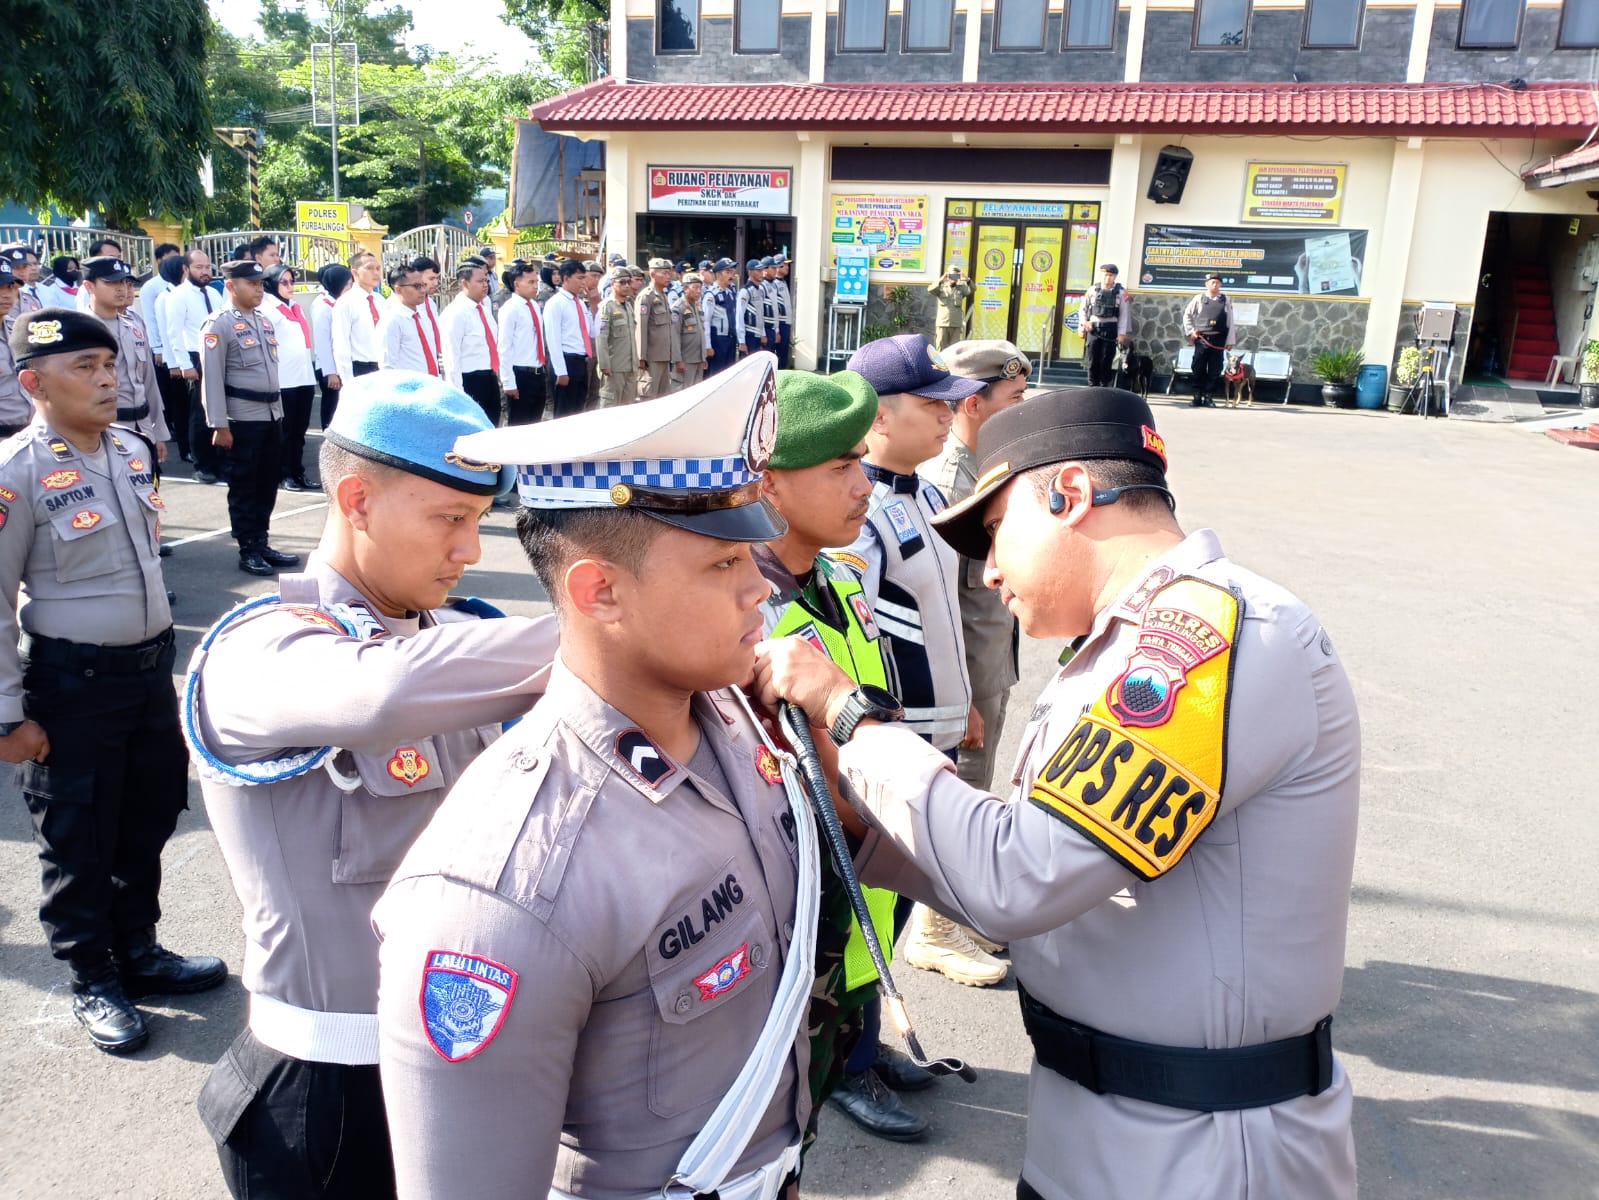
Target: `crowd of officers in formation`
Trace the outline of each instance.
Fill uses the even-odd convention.
[[[1354,843],[1360,729],[1333,643],[1302,602],[1226,559],[1214,534],[1178,528],[1164,442],[1143,399],[1111,387],[1067,389],[1024,400],[1031,363],[1012,343],[894,336],[866,344],[832,377],[781,369],[793,334],[784,260],[675,267],[514,262],[496,277],[490,253],[464,258],[443,310],[431,259],[381,269],[369,254],[322,270],[307,314],[275,244],[262,238],[224,265],[219,298],[205,254],[166,246],[137,313],[131,270],[105,245],[81,265],[86,292],[39,293],[31,247],[0,247],[0,416],[0,759],[18,764],[42,865],[41,919],[93,1045],[126,1054],[150,1040],[138,998],[217,987],[227,966],[158,942],[160,860],[195,771],[243,912],[248,1024],[206,1080],[198,1104],[235,1197],[445,1196],[461,1189],[555,1197],[792,1200],[824,1100],[878,1137],[915,1139],[927,1122],[898,1098],[937,1077],[887,1044],[866,930],[913,965],[977,986],[1004,978],[1007,941],[1037,1062],[1019,1197],[1352,1197],[1349,1082],[1331,1052]],[[162,583],[160,469],[170,437],[201,482],[225,481],[241,568],[278,586],[222,616],[200,640],[178,705],[170,598]],[[453,595],[481,551],[478,523],[515,491],[519,540],[556,612],[529,620]],[[789,754],[768,732],[780,700],[808,716],[865,891],[852,913],[843,866],[827,860]],[[1010,774],[996,762],[1022,632],[1068,645],[1026,724]],[[329,516],[309,563],[266,542],[278,486],[323,489]],[[314,481],[302,463],[305,428],[320,385],[324,431]]]

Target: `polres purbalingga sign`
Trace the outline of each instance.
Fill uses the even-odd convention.
[[[785,168],[671,166],[650,166],[648,170],[648,210],[654,212],[742,215],[786,215],[790,214],[791,169]]]

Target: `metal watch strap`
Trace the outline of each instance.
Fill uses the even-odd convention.
[[[894,719],[892,714],[885,711],[871,701],[861,687],[857,687],[847,698],[838,717],[828,731],[829,737],[839,747],[846,745],[862,720],[876,713],[884,713],[886,719]]]

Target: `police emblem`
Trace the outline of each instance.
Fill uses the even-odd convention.
[[[476,1055],[497,1035],[511,1006],[519,979],[515,970],[480,956],[433,949],[427,953],[420,999],[420,1009],[428,1042],[445,1061],[460,1062]]]
[[[129,468],[133,471],[143,471],[147,468],[144,460],[137,458],[132,458],[129,462]]]
[[[80,471],[74,468],[55,470],[40,478],[40,483],[47,490],[61,490],[72,486],[80,482],[82,477]]]
[[[769,784],[779,784],[782,778],[780,763],[771,749],[763,744],[757,748],[755,763],[758,774]]]
[[[702,1002],[710,1000],[729,991],[750,973],[748,942],[742,944],[734,951],[719,961],[706,973],[694,979]]]
[[[0,502],[0,529],[3,529],[8,519],[9,508],[4,504]]]
[[[93,510],[80,510],[71,517],[70,525],[75,530],[91,530],[103,520],[102,514]]]
[[[748,469],[753,472],[763,472],[769,463],[776,441],[778,419],[774,371],[768,369],[764,375],[756,402],[751,414],[745,436],[744,455]]]
[[[864,594],[857,592],[849,597],[849,603],[863,631],[868,639],[874,640],[878,638],[880,634]]]
[[[942,491],[936,485],[928,484],[923,489],[923,498],[930,511],[935,514],[940,512],[947,506],[948,502]]]
[[[211,349],[215,349],[220,343],[219,335],[213,332],[207,332],[204,336],[204,343],[206,348]]]
[[[1171,718],[1178,693],[1187,681],[1188,672],[1231,647],[1231,639],[1199,615],[1175,606],[1158,604],[1145,613],[1136,645],[1122,674],[1107,689],[1105,700],[1112,715],[1126,727],[1149,728],[1161,725]]]
[[[398,748],[387,764],[388,774],[412,788],[431,773],[431,764],[414,746]]]
[[[163,510],[165,505],[157,490],[152,489],[146,496],[146,500],[153,509]]]
[[[60,342],[64,339],[61,320],[35,320],[29,327],[27,342],[31,345],[48,345]]]
[[[935,369],[948,373],[949,367],[937,349],[931,343],[927,343],[926,349],[929,357]]]

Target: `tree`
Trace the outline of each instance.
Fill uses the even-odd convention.
[[[604,73],[606,32],[610,6],[603,0],[503,0],[506,22],[524,33],[539,46],[548,67],[567,87],[577,86],[597,78]]]
[[[104,212],[107,225],[126,227],[147,213],[191,212],[203,199],[197,171],[212,138],[205,70],[210,23],[204,0],[129,0],[116,6],[112,20],[103,6],[83,0],[6,0],[0,52],[0,192],[30,206]]]

